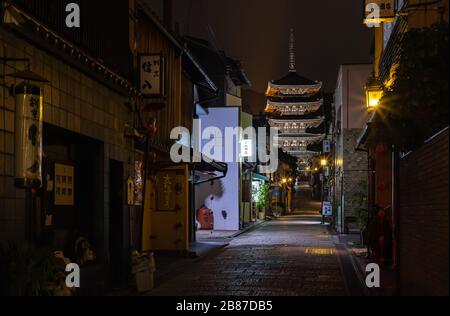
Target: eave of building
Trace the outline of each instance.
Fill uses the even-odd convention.
[[[295,151],[289,152],[289,154],[297,158],[301,158],[308,157],[318,156],[320,154],[319,152],[309,151],[305,150],[307,151]]]
[[[325,119],[325,117],[318,117],[320,118],[310,119],[271,119],[270,118],[269,123],[272,127],[281,126],[281,128],[285,128],[286,124],[290,124],[305,125],[307,129],[308,128],[311,127],[316,127],[323,123]]]
[[[326,135],[324,134],[301,134],[297,135],[279,135],[278,138],[278,143],[287,141],[292,142],[296,141],[299,142],[309,142],[311,143],[318,142],[324,139]]]
[[[323,105],[324,101],[325,100],[321,99],[313,102],[289,102],[287,101],[279,102],[271,100],[268,100],[267,103],[268,106],[281,107],[295,107],[293,106],[302,107],[308,107],[319,106],[319,107]]]
[[[271,97],[294,96],[312,96],[316,94],[320,91],[322,87],[322,83],[320,82],[314,85],[288,85],[284,86],[275,84],[271,82],[269,82],[266,94],[267,97]]]
[[[209,76],[206,71],[195,57],[191,51],[186,47],[185,49],[184,47],[184,56],[186,56],[188,61],[191,63],[203,79],[204,80],[196,80],[195,83],[196,83],[215,93],[218,93],[218,89],[219,90],[213,81]],[[193,79],[197,76],[191,75]]]
[[[359,151],[363,151],[367,149],[367,145],[366,142],[370,134],[370,127],[374,121],[378,111],[374,110],[370,115],[367,123],[361,132],[358,138],[357,138],[355,150]]]
[[[123,96],[140,95],[138,89],[127,79],[105,64],[97,58],[92,56],[79,47],[58,34],[48,27],[13,4],[7,8],[13,10],[29,23],[19,27],[13,23],[6,26],[11,30],[32,43],[51,54],[83,72],[94,79],[98,80],[106,86]]]
[[[265,110],[266,113],[277,113],[281,116],[292,115],[303,115],[313,113],[319,110],[323,105],[323,100],[318,101],[309,103],[296,103],[276,102],[268,100]]]
[[[146,15],[155,25],[160,32],[181,52],[184,48],[180,41],[176,39],[174,35],[164,26],[163,22],[160,21],[158,17],[145,2],[146,1],[138,0],[136,2],[139,6],[139,7]]]

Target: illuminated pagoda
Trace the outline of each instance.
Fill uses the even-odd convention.
[[[324,101],[321,93],[322,83],[305,78],[297,74],[296,65],[294,31],[291,30],[290,38],[289,57],[289,73],[283,78],[279,80],[269,82],[266,94],[267,100],[267,105],[265,110],[271,118],[269,121],[270,126],[280,130],[276,143],[283,151],[292,156],[296,157],[301,161],[307,161],[320,154],[310,149],[313,145],[323,141],[326,134],[316,132],[324,122],[325,118],[322,111]]]

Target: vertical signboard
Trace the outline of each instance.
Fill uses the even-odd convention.
[[[152,179],[147,179],[143,211],[142,236],[142,251],[175,251],[188,252],[189,246],[189,165],[182,165],[157,172],[156,181]]]
[[[139,80],[140,87],[140,91],[144,97],[165,97],[165,76],[164,61],[163,57],[161,53],[157,54],[141,55],[139,59],[140,75],[140,82]]]
[[[329,217],[333,215],[332,206],[331,202],[325,201],[323,204],[322,211],[322,215],[326,217]]]
[[[17,187],[28,188],[32,187],[36,188],[41,187],[42,183],[42,128],[43,106],[43,99],[41,90],[39,87],[24,83],[15,87],[15,102],[16,106],[15,121],[15,183]]]
[[[54,194],[54,205],[70,206],[74,206],[74,168],[73,166],[57,163],[55,163],[54,170],[55,175]]]
[[[177,193],[177,178],[176,180],[177,173],[174,171],[161,171],[157,173],[157,203],[158,211],[176,211],[176,201],[174,197]]]

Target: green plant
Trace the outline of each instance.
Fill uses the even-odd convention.
[[[389,144],[396,145],[399,150],[406,151],[413,150],[422,145],[425,140],[449,124],[449,87],[448,83],[449,71],[449,29],[447,23],[439,23],[427,28],[412,29],[405,33],[400,42],[400,57],[398,66],[395,70],[393,84],[386,88],[380,103],[379,114],[373,124],[374,129],[369,139],[372,143],[382,142]]]
[[[2,243],[0,246],[0,278],[2,281],[0,285],[0,295],[27,296],[38,296],[50,293],[44,293],[46,285],[53,280],[56,270],[53,253],[48,249],[36,247],[24,244]]]
[[[256,193],[255,199],[256,205],[257,210],[261,210],[268,206],[270,202],[270,184],[265,184],[261,186],[260,186]]]
[[[352,199],[353,215],[357,220],[358,226],[361,231],[362,232],[366,231],[367,227],[367,223],[369,214],[368,205],[367,198],[368,200],[368,193],[367,195],[368,189],[367,182],[363,181],[358,184],[358,190],[353,194]]]

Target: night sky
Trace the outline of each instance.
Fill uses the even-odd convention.
[[[210,25],[214,31],[218,47],[226,51],[229,56],[241,60],[252,83],[251,89],[264,93],[268,80],[281,78],[288,72],[288,49],[290,28],[294,28],[296,33],[297,69],[300,74],[311,79],[324,81],[324,91],[334,92],[339,64],[349,63],[370,63],[371,31],[361,23],[362,1],[356,0],[191,0],[174,0],[175,14],[174,20],[179,22],[181,33],[208,39],[207,25]],[[159,12],[160,8],[157,3],[154,9]],[[162,0],[150,0],[151,4]]]

